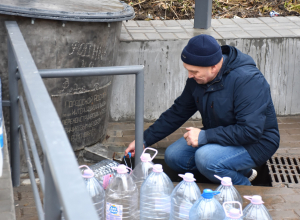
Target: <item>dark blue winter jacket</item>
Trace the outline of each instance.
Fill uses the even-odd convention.
[[[252,158],[258,166],[263,164],[275,153],[279,146],[280,139],[276,115],[271,97],[269,84],[259,70],[258,70],[254,61],[249,55],[244,54],[233,46],[222,46],[222,53],[226,58],[219,73],[213,81],[205,85],[200,85],[193,79],[187,79],[185,88],[181,95],[177,98],[172,106],[160,116],[158,120],[144,132],[144,140],[147,146],[152,145],[175,131],[193,115],[197,110],[200,111],[204,128],[200,132],[198,142],[200,146],[210,143],[215,143],[224,146],[244,146]]]

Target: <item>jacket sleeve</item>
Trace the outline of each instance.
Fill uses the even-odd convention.
[[[258,142],[261,137],[263,133],[266,119],[266,112],[267,106],[270,101],[270,91],[269,86],[263,75],[259,71],[251,76],[248,75],[239,77],[235,80],[233,94],[234,113],[236,120],[236,124],[224,127],[222,126],[210,129],[207,129],[205,133],[208,143],[217,143],[223,146],[241,146]]]
[[[192,95],[193,87],[194,87],[192,79],[187,79],[185,87],[181,95],[175,100],[173,105],[169,109],[162,113],[158,120],[144,132],[144,139],[146,146],[150,146],[161,140],[176,130],[183,124],[197,111],[197,107],[194,99]]]

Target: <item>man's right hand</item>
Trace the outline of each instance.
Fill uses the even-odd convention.
[[[128,157],[128,153],[130,152],[131,153],[131,157],[134,157],[135,155],[135,139],[134,141],[130,143],[128,147],[125,151],[125,156]],[[144,148],[145,148],[144,144],[143,147]]]

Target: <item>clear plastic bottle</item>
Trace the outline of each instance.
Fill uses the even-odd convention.
[[[151,148],[147,147],[149,148],[145,148],[140,158],[141,158],[141,162],[136,166],[135,167],[132,173],[132,176],[133,180],[137,186],[137,187],[139,191],[138,198],[140,198],[140,191],[142,184],[147,177],[151,174],[153,169],[153,165],[152,161],[157,154],[158,151],[155,149]],[[145,153],[146,150],[151,150],[155,152],[155,153],[151,159],[151,155],[149,153]],[[139,200],[138,202],[138,213],[140,209],[139,206]]]
[[[94,173],[88,166],[84,165],[83,165],[78,168],[83,168],[83,167],[87,168],[83,171],[83,176],[87,189],[89,193],[92,198],[93,202],[100,219],[104,219],[105,205],[104,207],[105,196],[105,192],[99,181],[94,177]]]
[[[267,209],[263,204],[262,197],[258,195],[253,195],[255,196],[245,196],[243,197],[251,201],[251,203],[247,205],[243,211],[244,214],[243,219],[246,220],[272,220],[272,218],[269,213]]]
[[[142,185],[140,195],[140,220],[157,220],[159,219],[164,220],[168,220],[170,216],[171,196],[174,186],[172,182],[168,176],[163,172],[162,165],[156,163],[153,167],[153,171],[147,178]]]
[[[225,217],[225,213],[221,205],[214,197],[214,195],[216,195],[220,193],[221,192],[213,191],[210,189],[204,189],[202,195],[202,196],[192,207],[189,213],[189,219],[192,220],[223,220]]]
[[[223,207],[225,212],[226,218],[223,220],[242,220],[243,213],[242,208],[242,206],[240,202],[233,201],[231,202],[225,202],[223,203]],[[233,208],[230,209],[228,213],[226,207],[226,206],[231,205],[231,207],[233,203],[234,204],[239,205],[239,209]]]
[[[130,220],[139,219],[137,210],[138,204],[138,191],[137,187],[132,178],[127,169],[131,169],[122,164],[115,168],[117,172],[112,179],[106,191],[106,220]]]
[[[112,174],[112,176],[116,174],[116,170],[113,168],[116,167],[120,164],[115,161],[109,159],[105,159],[91,166],[90,165],[90,169],[94,172],[95,175],[94,176],[101,184],[103,187],[103,180],[104,176],[109,175],[107,174]]]
[[[188,220],[189,218],[189,212],[193,205],[201,196],[201,192],[199,188],[195,182],[197,180],[193,177],[195,176],[191,173],[185,173],[185,175],[179,174],[179,176],[183,178],[183,181],[182,181],[176,186],[171,195],[171,207],[170,220],[181,220],[185,219]]]
[[[3,163],[4,153],[3,149],[4,145],[3,138],[3,119],[2,102],[2,90],[1,77],[0,79],[0,152],[1,150],[0,155],[0,177],[2,177],[3,167]]]
[[[221,193],[215,196],[215,197],[220,203],[222,206],[224,202],[232,201],[236,201],[240,203],[241,205],[243,204],[243,200],[241,196],[234,186],[233,185],[230,177],[224,177],[222,178],[216,175],[214,176],[220,180],[221,180],[221,185],[217,187],[215,191],[219,191]],[[232,208],[234,208],[239,209],[239,205],[236,203],[231,203],[226,205],[226,211],[228,211]]]

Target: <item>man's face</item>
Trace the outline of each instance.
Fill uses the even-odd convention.
[[[204,67],[189,65],[190,64],[183,63],[184,67],[188,70],[188,78],[192,78],[199,84],[206,84],[213,80],[216,76],[214,69],[214,67]]]

